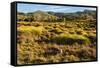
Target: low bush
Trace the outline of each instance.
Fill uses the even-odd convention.
[[[71,45],[76,43],[81,44],[89,44],[90,42],[88,38],[84,36],[75,34],[67,34],[63,33],[59,35],[55,37],[54,36],[51,40],[55,43],[60,44],[67,44]]]
[[[88,37],[90,39],[91,43],[95,43],[96,41],[96,34],[92,33],[90,33],[85,36]]]

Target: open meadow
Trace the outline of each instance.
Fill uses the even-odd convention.
[[[96,53],[97,43],[97,34],[96,27],[97,29],[96,23],[97,25],[96,16],[96,12],[95,8],[92,8],[92,10],[88,9],[83,9],[83,6],[82,8],[76,7],[78,8],[77,11],[73,12],[66,12],[62,10],[62,12],[59,12],[55,10],[49,11],[44,11],[39,10],[31,12],[23,13],[25,12],[17,12],[17,64],[21,65],[26,64],[36,64],[51,63],[68,62],[85,61],[93,61],[97,59]],[[73,9],[72,7],[68,7],[62,6],[62,7],[57,6],[54,8],[58,8],[59,7],[61,10],[62,8],[66,9],[68,8]],[[76,8],[75,6],[74,8]]]
[[[18,64],[25,64],[42,63],[48,63],[65,62],[82,61],[86,61],[95,60],[96,58],[96,30],[93,26],[92,28],[94,22],[88,22],[88,24],[84,22],[72,22],[68,23],[58,22],[54,23],[40,22],[31,22],[33,23],[27,22],[18,22],[17,25],[17,37],[18,43],[17,41]]]

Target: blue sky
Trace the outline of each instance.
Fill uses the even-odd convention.
[[[48,5],[34,4],[28,4],[18,3],[17,6],[17,11],[20,12],[28,13],[29,12],[34,12],[38,10],[45,11],[49,11],[58,12],[71,13],[71,12],[84,11],[85,9],[92,10],[96,10],[96,8],[86,7],[76,7],[72,6],[74,7],[70,6],[60,6],[52,5]]]

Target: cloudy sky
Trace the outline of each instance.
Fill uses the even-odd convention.
[[[39,10],[43,11],[47,11],[60,12],[68,13],[80,11],[84,11],[85,9],[92,10],[96,10],[96,8],[90,7],[82,7],[68,6],[63,6],[49,5],[45,5],[41,4],[43,5],[39,4],[30,4],[18,3],[17,6],[17,11],[20,12],[28,13],[29,12],[33,12]]]

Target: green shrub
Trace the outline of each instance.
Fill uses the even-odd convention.
[[[76,43],[81,44],[89,44],[90,42],[88,38],[84,36],[75,34],[71,34],[63,33],[57,36],[52,38],[52,41],[58,44],[70,44],[71,45]]]
[[[95,43],[96,41],[96,34],[92,33],[88,33],[90,34],[87,34],[86,38],[87,37],[90,39],[91,43]]]
[[[74,38],[76,41],[77,42],[80,44],[90,44],[90,40],[86,37],[82,35],[74,35]]]

